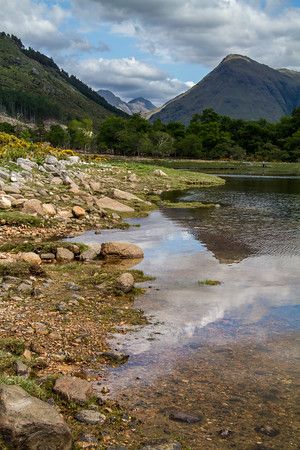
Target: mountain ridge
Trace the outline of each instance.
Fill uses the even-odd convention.
[[[126,102],[109,90],[101,89],[96,92],[100,95],[108,102],[112,105],[116,107],[130,115],[135,114],[140,114],[145,115],[157,108],[151,101],[142,97],[138,97]]]
[[[150,121],[159,119],[166,123],[173,121],[179,121],[187,124],[195,113],[200,113],[207,108],[213,108],[217,113],[237,119],[252,120],[258,120],[262,118],[273,122],[278,120],[283,116],[291,113],[293,109],[300,105],[300,73],[286,69],[277,70],[253,60],[246,55],[229,54],[208,74],[193,87],[169,101],[157,111],[150,115]]]

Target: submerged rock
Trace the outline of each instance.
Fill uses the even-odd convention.
[[[0,385],[0,432],[9,446],[17,450],[27,449],[28,450],[35,450],[39,449],[48,450],[67,450],[71,449],[72,441],[70,430],[58,412],[49,404],[31,396],[18,386],[14,386]]]

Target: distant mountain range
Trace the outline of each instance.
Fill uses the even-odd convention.
[[[97,92],[102,97],[109,103],[113,106],[117,108],[130,115],[137,113],[146,114],[156,109],[156,106],[148,100],[141,97],[136,98],[128,102],[123,101],[120,97],[116,96],[112,91],[102,89]]]
[[[233,54],[226,56],[217,67],[198,83],[186,92],[169,101],[150,116],[152,122],[159,119],[166,123],[173,121],[178,121],[188,124],[194,114],[200,113],[207,108],[213,108],[217,113],[239,119],[252,120],[265,119],[273,122],[279,120],[282,116],[290,114],[296,107],[300,106],[300,72],[283,69],[276,70],[253,60],[246,56]]]
[[[74,76],[60,69],[52,59],[41,53],[30,48],[26,49],[17,37],[8,35],[0,32],[0,113],[4,113],[10,116],[35,122],[42,120],[54,120],[65,124],[72,119],[91,117],[96,125],[111,114],[126,116],[126,114],[110,104],[89,87]]]

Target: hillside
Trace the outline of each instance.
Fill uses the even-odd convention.
[[[153,110],[156,109],[156,106],[150,101],[142,97],[138,97],[128,102],[128,105],[132,112],[133,113],[148,113],[148,112]]]
[[[127,103],[110,91],[108,90],[102,89],[97,91],[98,94],[106,100],[109,104],[130,115],[132,114],[132,112]]]
[[[111,114],[124,115],[121,111],[113,107],[91,89],[75,77],[69,75],[58,67],[52,59],[32,49],[25,49],[19,39],[0,33],[0,112],[30,121],[36,121],[51,119],[65,123],[74,118],[82,118],[91,117],[96,125]]]
[[[165,123],[177,121],[187,124],[195,113],[200,113],[207,108],[213,108],[217,113],[238,119],[252,120],[265,119],[273,122],[278,120],[283,116],[291,113],[293,109],[300,105],[300,73],[287,70],[276,70],[241,55],[228,55],[217,67],[191,89],[170,101],[157,112],[152,115],[150,121],[160,119]]]

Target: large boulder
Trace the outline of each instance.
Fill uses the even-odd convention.
[[[44,215],[44,211],[43,206],[41,201],[37,199],[28,199],[30,200],[26,200],[23,205],[22,212],[26,214],[43,216]]]
[[[74,260],[74,253],[66,248],[62,247],[58,247],[56,251],[56,257],[57,261],[62,262],[70,262]]]
[[[7,443],[12,448],[18,450],[67,450],[71,449],[72,441],[71,433],[60,414],[49,404],[31,396],[18,386],[14,386],[0,385],[0,432]]]
[[[134,212],[134,209],[122,203],[108,197],[103,197],[101,198],[96,200],[96,205],[97,203],[98,208],[102,208],[107,209],[114,211],[121,212]]]
[[[122,292],[127,293],[131,291],[133,289],[134,285],[134,278],[132,274],[130,273],[124,273],[118,277],[116,285],[117,289],[121,291]]]
[[[56,209],[53,204],[49,203],[44,203],[42,206],[44,211],[46,215],[52,217],[56,215]]]
[[[73,216],[76,218],[83,218],[86,214],[86,212],[82,207],[78,206],[74,206],[72,209]]]
[[[0,209],[7,209],[11,208],[12,204],[11,200],[7,197],[2,195],[1,197],[0,195]]]
[[[141,199],[135,195],[131,193],[117,189],[115,189],[114,188],[113,193],[114,198],[123,200],[132,201],[138,201],[144,203],[144,200]]]
[[[18,258],[19,260],[24,261],[30,264],[35,264],[40,265],[42,261],[39,255],[33,252],[23,252],[18,254]]]
[[[69,401],[72,401],[79,404],[83,404],[89,400],[93,396],[93,391],[90,383],[87,381],[77,377],[73,376],[65,375],[67,376],[63,376],[57,380],[54,387],[54,391]]]
[[[137,245],[124,242],[108,242],[102,244],[101,249],[101,256],[105,258],[110,257],[125,259],[142,259],[144,256],[143,250],[139,247]]]

